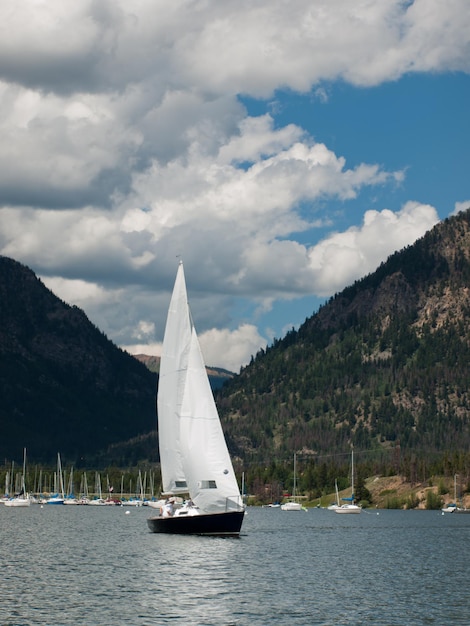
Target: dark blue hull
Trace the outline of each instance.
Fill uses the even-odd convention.
[[[234,512],[229,512],[210,514],[204,514],[193,516],[164,518],[159,516],[147,518],[147,522],[150,530],[155,533],[180,534],[205,535],[216,536],[239,536],[244,516],[244,511],[236,511]]]

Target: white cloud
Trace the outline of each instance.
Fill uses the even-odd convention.
[[[72,303],[77,306],[86,310],[91,302],[95,305],[102,304],[108,299],[108,296],[103,288],[96,284],[79,279],[75,280],[68,280],[61,277],[50,277],[48,276],[43,279],[45,286],[57,295],[60,294],[61,299],[68,303]]]
[[[162,0],[156,5],[135,0],[103,0],[99,4],[86,0],[74,5],[26,0],[4,0],[0,8],[0,74],[29,86],[45,85],[62,93],[76,89],[83,92],[99,89],[121,91],[121,86],[146,81],[154,85],[169,85],[172,91],[190,85],[211,94],[247,93],[258,96],[269,96],[280,85],[305,92],[321,80],[347,79],[364,86],[395,79],[408,71],[469,70],[468,39],[470,19],[466,0],[416,0],[410,3],[399,0],[357,0],[353,4],[348,0],[298,0],[293,6],[279,0],[254,3],[248,0],[221,3],[213,0],[197,5]]]
[[[268,340],[260,335],[256,327],[250,324],[243,324],[234,330],[212,328],[198,336],[205,362],[210,367],[221,367],[231,372],[238,373],[241,367],[248,364],[252,356],[255,356],[261,347],[266,347]],[[121,346],[133,355],[142,354],[161,356],[162,344],[146,342]]]
[[[362,227],[352,227],[341,233],[334,233],[309,250],[309,263],[314,282],[314,289],[317,294],[328,296],[372,271],[393,252],[413,243],[440,220],[434,207],[409,201],[398,213],[386,209],[380,212],[370,210],[365,212]]]
[[[199,339],[206,364],[209,366],[219,366],[233,372],[238,373],[241,365],[245,365],[249,363],[251,356],[255,356],[261,347],[265,347],[267,343],[266,339],[261,337],[256,327],[250,324],[244,324],[232,331],[225,329],[211,329],[200,335]]]
[[[155,324],[150,322],[144,321],[140,321],[137,329],[135,334],[135,338],[139,340],[143,340],[150,337],[154,334],[155,330]]]
[[[451,214],[456,215],[462,211],[466,210],[470,208],[470,200],[466,200],[468,201],[456,202],[454,208],[454,209]]]
[[[189,149],[215,153],[229,161],[261,155],[264,150],[278,153],[299,129],[288,127],[263,135],[263,120],[246,120],[236,98],[238,94],[269,97],[280,87],[307,92],[313,87],[326,94],[319,82],[343,79],[358,85],[375,85],[415,71],[470,70],[469,40],[470,18],[466,0],[417,0],[405,3],[400,0],[319,1],[299,0],[293,7],[280,1],[224,3],[212,0],[198,7],[162,0],[157,6],[130,0],[104,0],[100,4],[87,0],[71,7],[45,1],[5,0],[0,6],[0,108],[0,167],[3,173],[0,192],[8,203],[58,207],[111,204],[114,194],[129,192],[129,172],[146,171],[153,158],[162,163],[185,157]],[[237,124],[242,134],[235,137]]]
[[[352,166],[338,150],[309,136],[299,124],[278,125],[270,115],[249,118],[237,96],[276,98],[279,90],[311,91],[326,106],[330,84],[337,79],[363,86],[376,85],[413,72],[470,71],[469,48],[470,18],[466,0],[381,0],[301,0],[288,4],[280,0],[190,3],[161,0],[156,4],[132,0],[85,0],[71,5],[40,0],[3,0],[0,9],[0,252],[32,266],[60,298],[83,307],[91,319],[117,342],[128,345],[143,341],[159,348],[177,255],[182,254],[190,277],[197,319],[208,362],[235,370],[266,343],[252,323],[281,299],[288,300],[312,294],[330,294],[377,266],[389,253],[412,242],[438,220],[433,207],[410,202],[400,211],[366,211],[363,224],[326,237],[318,245],[303,243],[317,239],[317,226],[335,222],[326,207],[333,202],[338,213],[366,189],[393,186],[404,180],[404,170],[393,171],[363,154]],[[232,319],[235,297],[249,302],[240,321]]]

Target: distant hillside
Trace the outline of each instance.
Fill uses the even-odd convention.
[[[212,367],[206,367],[210,383],[213,390],[220,388],[226,381],[231,379],[235,374],[222,368]],[[138,354],[133,356],[141,362],[144,363],[149,370],[155,373],[159,374],[160,357],[150,355]]]
[[[27,446],[29,459],[52,460],[59,451],[68,458],[84,457],[97,454],[111,444],[147,433],[156,427],[155,406],[156,376],[134,358],[117,347],[89,321],[83,311],[62,302],[40,281],[30,269],[9,258],[0,257],[0,458],[21,458],[23,447]]]
[[[293,330],[265,350],[261,350],[247,367],[218,393],[218,404],[225,422],[232,451],[246,460],[289,459],[296,450],[300,458],[345,459],[352,443],[358,451],[358,461],[385,458],[405,473],[427,475],[424,466],[438,459],[444,472],[460,467],[470,473],[470,215],[468,211],[440,223],[413,245],[393,255],[374,272],[336,295],[297,330]]]

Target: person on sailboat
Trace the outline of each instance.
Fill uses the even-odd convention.
[[[171,499],[167,499],[163,507],[162,516],[165,517],[172,517],[174,513],[174,505],[173,507],[174,500],[172,497]]]

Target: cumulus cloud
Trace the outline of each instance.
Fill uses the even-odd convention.
[[[248,363],[249,359],[257,353],[261,347],[265,347],[268,341],[260,335],[257,328],[253,325],[249,324],[243,324],[236,329],[232,331],[225,329],[212,329],[203,333],[200,337],[201,348],[206,364],[216,366],[221,363],[221,357],[223,354],[223,366],[230,371],[238,373],[240,366]]]
[[[462,211],[466,210],[470,208],[470,200],[466,200],[468,201],[456,202],[455,204],[453,212],[452,210],[452,215],[456,215]]]
[[[26,86],[60,92],[110,90],[120,91],[122,87],[147,81],[154,85],[169,85],[171,91],[190,85],[211,94],[248,93],[259,96],[268,96],[281,85],[301,91],[322,80],[342,78],[361,85],[370,85],[396,78],[408,71],[451,70],[469,70],[468,29],[470,23],[466,0],[416,0],[412,2],[397,0],[320,1],[298,0],[292,7],[279,0],[253,3],[248,0],[221,3],[211,0],[199,6],[163,0],[156,6],[132,0],[85,0],[72,6],[43,1],[5,0],[1,5],[0,76]]]
[[[280,90],[311,92],[326,105],[329,84],[338,80],[361,86],[373,86],[415,72],[470,71],[469,50],[470,15],[466,0],[414,0],[357,0],[301,0],[289,5],[280,0],[193,3],[162,0],[156,5],[135,0],[84,0],[79,3],[52,3],[45,0],[3,0],[0,9],[0,252],[30,265],[61,298],[84,308],[92,320],[119,344],[159,346],[178,255],[183,255],[192,292],[193,310],[208,362],[237,371],[266,341],[252,322],[280,301],[311,295],[328,295],[367,272],[396,249],[411,243],[438,220],[434,207],[408,202],[400,211],[363,209],[363,225],[343,228],[315,244],[318,228],[335,221],[328,203],[334,203],[337,214],[367,189],[392,188],[405,180],[405,170],[390,168],[364,155],[352,164],[331,146],[310,136],[300,124],[278,124],[273,115],[249,116],[239,96],[275,99]],[[249,302],[239,320],[234,313],[239,297]]]
[[[309,266],[314,278],[315,290],[318,295],[329,295],[340,290],[357,279],[371,272],[393,252],[413,243],[440,220],[434,207],[409,201],[401,210],[395,213],[386,209],[381,211],[369,210],[365,213],[362,225],[358,227],[354,226],[341,233],[333,233],[309,251]]]
[[[131,0],[85,0],[75,5],[26,0],[5,0],[0,7],[0,57],[1,123],[0,166],[5,174],[0,194],[5,203],[74,208],[88,204],[110,206],[114,194],[128,192],[129,173],[148,168],[153,158],[164,163],[195,148],[191,136],[196,127],[204,138],[204,149],[218,151],[223,147],[232,160],[242,146],[230,138],[243,123],[243,112],[236,100],[238,94],[269,98],[280,87],[306,92],[323,81],[342,79],[357,85],[375,85],[412,72],[470,69],[469,41],[470,21],[466,0],[417,0],[405,3],[400,0],[319,1],[300,0],[290,7],[283,2],[207,2],[197,8],[167,0],[155,6]],[[287,129],[278,132],[276,139],[281,144]],[[261,137],[251,129],[247,134],[254,140]]]
[[[198,336],[205,362],[210,367],[222,367],[231,372],[238,373],[241,366],[246,365],[249,361],[260,349],[268,344],[268,340],[260,335],[256,326],[249,324],[243,324],[233,330],[212,328]],[[121,346],[131,354],[145,354],[157,356],[161,355],[162,346],[161,342],[137,343]]]

